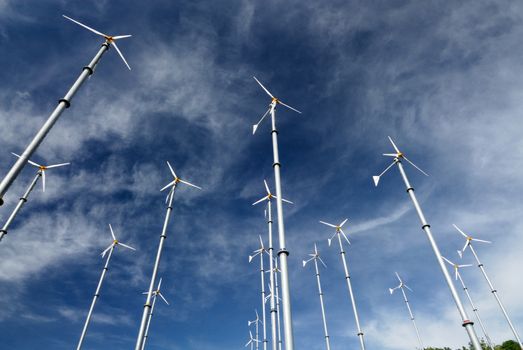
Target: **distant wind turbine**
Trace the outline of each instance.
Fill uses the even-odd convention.
[[[261,236],[259,236],[260,248],[254,251],[254,254],[249,256],[249,264],[256,256],[260,255],[260,267],[261,289],[261,296],[262,316],[263,334],[263,338],[262,342],[264,350],[267,350],[267,344],[266,321],[265,299],[266,298],[265,291],[265,278],[264,273],[265,275],[264,264],[264,258],[263,254],[268,253],[263,243]],[[257,337],[258,339],[258,334]]]
[[[408,179],[402,164],[402,160],[406,161],[419,171],[427,176],[429,175],[405,157],[404,153],[400,151],[390,136],[389,139],[396,153],[388,153],[383,155],[394,158],[393,162],[379,175],[373,177],[375,186],[378,186],[379,180],[393,165],[397,165],[403,180],[407,189],[407,192],[416,210],[422,225],[422,229],[426,234],[437,260],[439,266],[443,274],[452,296],[456,304],[457,308],[462,320],[462,325],[466,330],[473,346],[475,350],[482,350],[479,340],[473,326],[473,322],[470,321],[464,307],[446,267],[438,246],[433,236],[429,225],[418,202],[413,189]]]
[[[248,326],[250,327],[253,323],[255,326],[255,336],[256,334],[255,346],[257,350],[259,349],[259,342],[260,344],[259,337],[259,323],[261,322],[257,311],[255,308],[256,319],[252,321],[248,321]],[[252,334],[251,336],[251,342],[252,340]],[[245,345],[247,346],[249,343]],[[252,345],[251,348],[252,350]]]
[[[82,71],[80,75],[63,98],[60,99],[58,104],[45,123],[37,133],[16,162],[11,168],[4,178],[0,183],[0,205],[3,205],[3,197],[33,154],[42,142],[53,126],[59,118],[64,110],[70,107],[72,99],[87,78],[93,74],[98,63],[103,55],[112,45],[118,53],[128,68],[130,68],[127,62],[117,46],[115,41],[125,38],[132,37],[129,35],[109,36],[93,29],[67,16],[63,15],[63,17],[104,38],[105,40],[98,52],[87,66],[83,67]]]
[[[165,298],[161,292],[160,287],[161,289],[162,279],[160,277],[159,282],[157,288],[153,292],[153,299],[146,327],[142,349],[143,350],[145,349],[146,342],[148,338],[150,326],[151,324],[152,318],[154,311],[157,298],[159,297],[163,300],[165,304],[169,305],[169,303]],[[141,294],[148,294],[148,292],[145,292]]]
[[[259,342],[260,341],[252,336],[252,333],[249,329],[249,340],[245,345],[244,347],[246,347],[250,345],[250,350],[254,350],[253,349],[255,343],[257,345]]]

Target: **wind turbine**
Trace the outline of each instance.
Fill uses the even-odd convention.
[[[279,159],[278,141],[277,137],[278,133],[276,127],[276,115],[275,111],[278,104],[301,114],[301,112],[283,102],[271,94],[268,89],[263,86],[259,80],[253,77],[262,88],[271,98],[271,102],[268,109],[256,125],[253,126],[253,135],[258,127],[268,113],[271,113],[272,127],[271,131],[273,150],[273,165],[275,177],[276,197],[278,225],[280,249],[278,253],[280,262],[281,274],[282,301],[283,313],[283,319],[285,343],[286,350],[294,350],[294,345],[292,319],[290,299],[290,293],[288,269],[288,265],[287,258],[289,253],[286,247],[284,223],[283,218],[282,194],[280,170],[281,165]]]
[[[93,73],[102,56],[112,44],[128,68],[130,68],[122,54],[118,48],[115,41],[121,39],[130,37],[131,35],[110,36],[97,31],[69,17],[62,15],[67,19],[98,35],[102,36],[105,40],[100,49],[88,65],[83,68],[81,73],[64,97],[60,99],[58,104],[45,123],[37,133],[16,162],[11,168],[4,178],[0,183],[0,205],[3,205],[3,197],[28,161],[44,139],[65,109],[70,107],[72,99],[82,85]]]
[[[259,236],[260,244],[260,248],[254,251],[253,255],[249,255],[249,264],[256,256],[260,255],[260,266],[261,288],[262,315],[263,335],[263,350],[267,350],[267,345],[266,322],[265,297],[265,292],[264,261],[263,254],[267,252],[263,243],[261,236]],[[257,337],[258,340],[258,334]]]
[[[108,268],[111,257],[116,246],[121,246],[128,249],[135,251],[136,249],[130,246],[120,242],[116,238],[112,227],[109,223],[110,232],[113,239],[112,243],[101,253],[102,258],[107,255],[106,261],[101,275],[89,310],[87,316],[77,347],[77,350],[81,349],[90,321],[96,302],[99,297],[101,288]]]
[[[254,345],[256,342],[256,346],[259,341],[258,339],[253,338],[252,333],[249,329],[249,340],[245,345],[244,347],[246,347],[250,345],[250,349],[253,350]]]
[[[400,289],[402,293],[403,297],[409,313],[410,318],[413,323],[421,350],[425,349],[420,336],[419,331],[416,324],[415,319],[412,312],[406,293],[404,289],[406,288],[412,292],[412,289],[405,284],[402,280],[397,272],[395,273],[400,283],[397,287],[392,288],[388,288],[391,295],[393,294],[395,290]]]
[[[406,160],[410,164],[425,175],[428,176],[426,173],[405,157],[404,153],[401,152],[390,137],[389,139],[396,153],[389,153],[383,155],[395,158],[393,161],[380,175],[373,177],[375,186],[377,186],[380,179],[393,165],[397,165],[410,197],[416,210],[422,225],[422,229],[426,234],[434,253],[445,280],[450,290],[452,296],[455,302],[459,313],[462,319],[462,325],[466,330],[475,350],[481,350],[481,346],[473,326],[473,322],[469,320],[468,316],[464,308],[461,300],[446,267],[438,246],[431,232],[430,226],[427,222],[415,195],[414,190],[408,179],[402,164],[402,160]]]
[[[488,345],[492,350],[494,349],[494,347],[489,336],[486,331],[485,327],[480,317],[479,312],[472,299],[467,288],[459,271],[460,268],[474,266],[470,264],[456,264],[448,259],[444,257],[443,258],[448,264],[452,266],[455,272],[455,279],[460,281],[463,289],[468,299],[473,311],[474,312],[482,330]]]
[[[256,344],[256,349],[259,349],[259,347],[258,343],[260,342],[259,339],[259,325],[260,321],[258,313],[256,309],[255,308],[256,318],[256,319],[252,321],[248,321],[248,325],[249,327],[253,324],[255,324]],[[251,341],[252,339],[252,334],[251,336]],[[246,347],[248,345],[247,343]],[[252,350],[252,345],[251,348]]]
[[[322,315],[323,324],[325,337],[326,347],[327,350],[330,350],[330,340],[328,332],[327,324],[324,305],[322,288],[321,285],[319,269],[318,264],[318,259],[322,263],[325,268],[327,267],[321,258],[318,252],[316,244],[314,244],[314,253],[308,255],[312,257],[303,261],[303,266],[304,268],[309,261],[314,261],[318,290],[320,300]]]
[[[335,232],[332,237],[327,240],[330,247],[332,240],[336,235],[338,238],[340,253],[345,273],[345,279],[347,283],[349,294],[351,301],[352,306],[357,329],[357,333],[360,343],[361,350],[365,350],[364,334],[360,326],[359,318],[356,305],[351,283],[351,278],[350,276],[346,259],[346,254],[343,245],[341,237],[343,237],[348,244],[351,244],[348,238],[342,229],[343,225],[349,220],[346,219],[338,225],[331,224],[323,221],[319,222],[330,227],[335,228]]]
[[[265,179],[264,183],[267,194],[257,201],[252,204],[253,206],[265,201],[267,204],[265,212],[267,218],[269,242],[268,251],[270,264],[269,268],[270,286],[271,293],[270,296],[271,329],[271,334],[272,350],[277,350],[278,342],[279,344],[277,333],[277,322],[279,325],[279,310],[276,306],[275,294],[271,292],[275,289],[275,278],[274,274],[276,273],[274,267],[274,250],[272,232],[272,199],[277,197],[272,194]],[[292,204],[294,203],[286,199],[282,198],[282,201]],[[280,347],[281,349],[281,342]]]
[[[142,347],[142,350],[145,349],[145,345],[148,338],[149,330],[157,298],[159,297],[163,300],[165,304],[169,305],[169,303],[165,298],[161,292],[160,289],[162,282],[162,278],[160,278],[157,288],[153,292],[153,299],[150,312],[148,319]],[[141,294],[148,294],[148,292],[145,292]]]
[[[454,226],[458,232],[466,238],[465,244],[462,250],[458,252],[461,257],[467,248],[470,248],[470,250],[474,256],[477,263],[487,283],[501,310],[513,333],[519,345],[523,350],[523,344],[514,326],[511,321],[507,312],[504,307],[496,290],[487,275],[483,265],[480,261],[478,256],[473,247],[472,243],[473,241],[483,243],[492,243],[492,242],[475,238],[466,234],[458,227],[454,223]]]
[[[274,259],[274,266],[273,270],[266,272],[273,274],[275,287],[274,289],[269,286],[270,292],[269,299],[274,297],[276,306],[275,309],[276,309],[275,316],[276,314],[277,332],[277,338],[278,350],[282,350],[282,339],[281,330],[280,307],[280,303],[281,299],[279,296],[279,292],[278,275],[281,271],[278,267],[278,263],[277,259]]]
[[[201,190],[201,188],[178,177],[169,162],[166,161],[174,180],[160,190],[162,191],[169,188],[166,213],[158,247],[157,253],[149,287],[145,304],[136,344],[135,346],[135,350],[141,350],[143,345],[147,322],[152,307],[151,302],[153,296],[154,286],[155,284],[162,253],[164,242],[166,238],[167,228],[173,208],[172,206],[175,192],[178,184],[181,183]]]
[[[27,160],[30,164],[38,168],[37,174],[36,175],[23,195],[20,199],[13,211],[4,225],[0,230],[0,241],[8,232],[9,227],[16,216],[21,209],[27,201],[29,195],[35,186],[40,177],[42,180],[43,190],[45,193],[45,171],[48,169],[69,165],[71,163],[64,163],[45,166],[36,163],[30,160]],[[14,153],[12,154],[20,158],[20,156]]]

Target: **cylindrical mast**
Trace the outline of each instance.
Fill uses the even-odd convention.
[[[330,340],[328,332],[326,317],[323,298],[323,294],[321,285],[320,276],[317,259],[315,257],[314,260],[317,283],[320,301],[324,331],[326,346],[326,350],[330,350]]]
[[[278,255],[280,263],[282,296],[283,318],[285,345],[285,350],[294,350],[294,343],[292,319],[288,267],[287,259],[289,254],[286,248],[285,235],[283,216],[282,194],[280,172],[281,165],[279,161],[278,144],[275,114],[276,101],[273,101],[270,109],[272,124],[272,128],[271,132],[272,136],[273,152],[273,165],[275,177],[276,197],[279,240],[280,250],[278,251]]]
[[[413,315],[406,293],[403,288],[403,286],[402,284],[400,288],[404,299],[404,301],[408,310],[410,318],[412,322],[415,329],[418,341],[420,346],[420,350],[424,350],[424,346],[420,336],[420,334]]]
[[[80,350],[83,344],[84,339],[86,334],[94,308],[98,298],[99,298],[101,287],[107,271],[111,257],[115,247],[114,243],[112,247],[109,251],[107,258],[95,292],[84,326],[77,346],[77,350]]]
[[[274,269],[275,289],[276,304],[277,314],[277,319],[278,341],[278,350],[282,350],[282,339],[281,328],[280,307],[279,287],[278,278],[278,265],[276,262],[275,271]]]
[[[262,317],[262,321],[263,343],[263,350],[267,350],[267,342],[266,321],[265,298],[265,278],[264,273],[265,275],[264,264],[264,256],[263,256],[265,252],[263,249],[260,253],[260,266],[261,288],[261,297]]]
[[[473,326],[473,322],[469,320],[468,316],[465,310],[443,260],[442,256],[430,230],[430,226],[427,222],[415,195],[413,187],[410,184],[399,158],[395,158],[399,170],[406,186],[409,195],[413,203],[422,225],[422,229],[426,234],[437,260],[456,305],[462,319],[462,325],[466,330],[469,336],[471,342],[475,350],[482,350],[481,346]]]
[[[268,227],[269,243],[268,249],[269,257],[269,266],[270,288],[271,292],[270,297],[270,306],[271,328],[271,338],[272,350],[277,350],[278,341],[277,330],[277,322],[276,317],[277,319],[278,312],[276,308],[275,298],[274,261],[273,253],[274,247],[273,248],[272,225],[273,224],[272,217],[272,208],[271,199],[269,198],[267,202]]]
[[[491,292],[495,298],[503,314],[513,333],[520,347],[523,349],[523,345],[520,338],[505,309],[498,295],[496,290],[488,277],[484,268],[484,265],[480,262],[479,258],[474,249],[472,245],[469,242],[469,247],[474,256],[481,271],[490,288]]]
[[[144,308],[140,327],[137,340],[135,347],[135,350],[141,350],[144,339],[145,332],[147,321],[151,308],[151,301],[153,293],[161,257],[164,243],[166,238],[166,234],[169,221],[172,211],[172,205],[175,192],[176,188],[176,183],[174,183],[168,200],[168,204],[165,217],[159,244],[156,258],[152,274],[149,288],[146,301]]]
[[[16,216],[21,209],[27,201],[27,199],[29,195],[35,186],[38,180],[42,175],[41,170],[39,170],[36,175],[35,177],[29,186],[26,191],[20,199],[18,203],[6,222],[0,231],[0,242],[2,239],[8,232],[9,227]]]
[[[346,260],[346,254],[342,242],[341,237],[341,233],[337,231],[337,235],[340,248],[340,253],[342,260],[345,273],[345,277],[347,284],[353,310],[356,325],[357,329],[357,333],[360,343],[361,350],[365,350],[365,346],[364,341],[363,332],[360,326],[359,318],[356,305],[355,300],[353,293],[348,266]]]
[[[145,348],[146,342],[148,338],[149,330],[153,314],[157,297],[157,292],[154,293],[154,294],[150,312],[148,318],[142,346],[142,350],[146,349]]]
[[[89,76],[93,74],[96,66],[105,52],[109,49],[110,44],[107,40],[101,47],[90,63],[84,67],[81,73],[77,79],[73,84],[65,96],[59,102],[57,106],[37,133],[21,155],[0,183],[0,205],[3,204],[3,197],[10,187],[29,159],[44,139],[65,109],[70,107],[72,99],[78,90]]]

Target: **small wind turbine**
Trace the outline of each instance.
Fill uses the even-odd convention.
[[[257,347],[257,343],[259,343],[259,340],[254,338],[253,339],[252,333],[249,329],[249,340],[245,345],[244,347],[246,347],[250,345],[250,350],[254,350],[253,349],[255,343]]]
[[[333,236],[327,240],[330,247],[332,240],[336,235],[338,238],[340,253],[345,273],[345,279],[347,283],[350,298],[353,310],[356,325],[357,329],[357,333],[360,343],[361,350],[365,350],[364,338],[364,334],[360,326],[359,318],[356,305],[351,283],[351,278],[350,276],[346,259],[346,254],[343,245],[341,237],[343,236],[347,243],[350,244],[350,242],[345,234],[342,229],[343,225],[349,220],[345,219],[343,222],[338,225],[331,224],[323,221],[319,222],[323,224],[335,228],[335,232]]]
[[[275,285],[274,252],[273,254],[274,249],[272,231],[272,199],[276,197],[276,196],[272,194],[265,179],[264,183],[267,194],[257,201],[252,204],[253,206],[265,201],[267,204],[265,212],[267,218],[269,242],[268,250],[270,266],[269,265],[270,290],[275,290]],[[275,295],[271,291],[270,297],[271,328],[271,334],[272,350],[277,350],[278,343],[277,328],[277,321],[279,325],[279,311],[276,305]],[[282,198],[282,201],[292,204],[294,203],[286,199]]]
[[[276,315],[277,333],[277,338],[278,350],[282,350],[282,339],[281,330],[280,307],[280,303],[281,299],[279,296],[278,273],[282,273],[278,267],[278,263],[277,259],[274,259],[275,264],[272,270],[267,272],[272,274],[274,278],[274,285],[275,285],[274,289],[269,286],[270,293],[269,297],[271,298],[274,297],[275,301],[275,310],[274,314]],[[272,311],[274,309],[271,309],[271,313]]]
[[[324,305],[322,288],[321,285],[319,269],[318,264],[318,259],[325,268],[327,267],[321,258],[318,252],[316,244],[314,244],[314,253],[308,255],[312,257],[303,261],[303,266],[304,268],[309,261],[314,261],[318,290],[320,300],[322,315],[323,324],[325,337],[326,347],[327,350],[330,350],[330,340],[328,332],[327,324]]]
[[[0,242],[6,233],[7,234],[9,227],[16,216],[21,209],[27,201],[29,195],[32,191],[40,177],[42,180],[43,191],[45,192],[45,179],[46,181],[45,171],[48,169],[69,165],[71,163],[64,163],[52,165],[44,166],[36,163],[30,160],[27,160],[30,164],[38,168],[37,173],[33,180],[23,195],[16,206],[6,222],[0,231]],[[19,158],[21,157],[13,152],[12,154]]]
[[[285,343],[286,350],[294,350],[294,345],[290,293],[288,267],[287,257],[289,253],[286,247],[285,234],[283,215],[281,180],[280,169],[281,166],[279,158],[278,141],[277,137],[278,133],[276,127],[276,115],[275,111],[278,104],[288,108],[300,114],[301,112],[283,102],[271,94],[267,88],[263,86],[259,80],[253,77],[262,88],[271,98],[271,102],[268,109],[256,125],[253,126],[253,135],[258,127],[268,113],[271,113],[272,127],[271,131],[273,151],[273,165],[275,177],[276,197],[279,238],[280,249],[278,256],[280,261],[281,275],[282,301],[283,311],[283,319]]]
[[[443,258],[446,262],[454,268],[455,274],[455,279],[460,281],[463,289],[468,299],[473,311],[474,312],[482,330],[488,345],[492,350],[494,349],[494,347],[489,336],[486,331],[486,329],[480,317],[479,312],[472,299],[461,275],[459,271],[460,268],[474,266],[471,264],[456,264],[444,257]]]
[[[396,289],[400,289],[404,298],[404,301],[407,307],[409,314],[410,318],[413,323],[419,343],[420,347],[420,350],[424,350],[425,349],[420,336],[419,331],[416,324],[415,319],[412,312],[406,293],[404,289],[406,288],[412,292],[412,289],[405,284],[402,280],[397,272],[395,273],[400,283],[397,287],[392,288],[388,288],[391,295],[393,294]]]
[[[153,291],[153,299],[150,313],[148,319],[143,343],[142,350],[145,349],[145,345],[148,338],[149,331],[152,318],[154,311],[156,301],[159,296],[162,300],[163,300],[165,304],[169,305],[169,303],[165,298],[161,292],[160,289],[162,282],[162,278],[160,278],[159,281],[158,285],[155,291]],[[148,292],[145,292],[141,294],[148,294]]]
[[[263,350],[267,350],[267,344],[266,321],[265,298],[266,297],[265,292],[264,261],[263,254],[268,253],[263,243],[261,236],[259,236],[260,244],[260,248],[254,251],[253,255],[249,255],[249,264],[256,256],[260,255],[260,266],[261,288],[261,292],[262,314],[263,336]],[[258,334],[257,337],[258,340]]]
[[[132,35],[108,36],[64,15],[62,16],[66,18],[98,35],[102,36],[105,40],[98,52],[87,66],[83,67],[81,74],[73,84],[65,96],[59,100],[58,104],[45,123],[31,141],[22,154],[0,183],[0,205],[3,204],[3,197],[28,161],[44,139],[65,109],[70,107],[72,99],[76,93],[88,77],[93,74],[96,67],[102,56],[112,44],[128,68],[130,68],[122,54],[116,45],[115,41],[121,39],[130,37]]]
[[[131,250],[135,251],[136,249],[130,246],[120,242],[116,238],[112,227],[109,223],[110,232],[113,239],[112,243],[101,253],[102,258],[107,255],[106,261],[95,292],[83,329],[77,346],[77,350],[81,349],[90,321],[96,302],[99,297],[101,288],[108,268],[111,257],[116,246],[121,246]]]
[[[523,344],[514,326],[511,321],[507,312],[504,307],[504,306],[499,297],[497,291],[488,277],[484,268],[484,266],[480,261],[478,256],[473,247],[472,243],[473,241],[483,243],[492,243],[492,242],[475,238],[466,234],[458,227],[454,223],[454,226],[458,232],[466,238],[465,244],[462,250],[458,252],[460,256],[460,258],[467,248],[470,248],[470,250],[474,256],[477,263],[484,277],[502,312],[514,335],[519,345],[523,350]]]
[[[248,325],[249,327],[253,324],[255,324],[256,344],[256,349],[259,349],[259,347],[258,343],[260,342],[259,339],[259,323],[262,321],[260,321],[258,313],[256,309],[255,308],[256,318],[256,319],[252,321],[248,321]],[[252,340],[252,334],[251,336],[251,342]],[[247,343],[246,347],[248,345]],[[252,345],[251,348],[252,350]]]
[[[135,346],[135,350],[142,350],[148,317],[152,307],[151,302],[153,295],[157,275],[162,253],[164,242],[167,236],[166,236],[168,224],[170,219],[173,207],[172,207],[174,196],[178,183],[182,183],[199,189],[201,188],[186,181],[178,177],[169,162],[167,160],[167,164],[174,179],[166,186],[162,188],[162,191],[170,187],[170,188],[167,200],[167,206],[166,213],[158,247],[157,253],[155,261],[145,304],[136,344]]]
[[[431,232],[430,226],[427,222],[415,195],[414,190],[408,179],[402,164],[403,159],[425,175],[429,176],[413,163],[405,157],[404,153],[401,152],[390,137],[389,139],[396,153],[383,154],[386,156],[394,157],[393,161],[379,176],[373,176],[375,186],[377,186],[380,179],[393,165],[397,165],[410,197],[416,210],[422,225],[422,229],[426,234],[435,255],[440,268],[443,274],[452,296],[456,304],[459,313],[462,319],[462,325],[466,330],[475,350],[481,350],[481,346],[473,326],[473,322],[469,320],[468,316],[464,308],[456,289],[443,260],[437,244]]]

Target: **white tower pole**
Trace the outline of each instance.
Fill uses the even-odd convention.
[[[270,297],[270,306],[271,328],[271,338],[272,350],[277,350],[278,342],[277,328],[277,324],[278,311],[276,307],[275,282],[274,260],[273,251],[274,250],[272,232],[272,206],[271,199],[268,199],[267,204],[267,212],[268,218],[267,222],[268,226],[269,244],[268,248],[269,258],[269,262],[270,274],[269,272],[271,292]]]
[[[523,344],[516,330],[509,317],[507,312],[504,307],[498,295],[496,290],[488,277],[484,268],[484,265],[480,262],[479,258],[474,249],[470,241],[468,245],[475,258],[480,269],[484,277],[488,284],[491,291],[497,302],[515,337],[520,347],[523,349]]]
[[[99,297],[103,281],[107,272],[110,260],[115,247],[114,243],[109,251],[107,258],[95,292],[85,323],[76,349],[79,350],[81,349],[91,318],[95,305]]]
[[[0,242],[4,236],[8,233],[8,230],[12,222],[18,213],[27,201],[27,199],[29,195],[35,186],[37,182],[42,175],[40,169],[31,183],[23,195],[20,199],[18,203],[6,222],[0,231]]]
[[[168,202],[163,226],[158,247],[156,258],[152,274],[149,288],[144,308],[140,327],[135,348],[135,350],[141,350],[143,345],[145,332],[148,318],[151,311],[151,301],[153,294],[155,284],[162,253],[164,243],[167,236],[166,235],[168,225],[173,208],[172,205],[177,183],[178,182],[174,182],[172,189],[168,198]]]
[[[424,346],[417,326],[409,302],[405,291],[403,285],[400,287],[404,300],[404,301],[408,310],[410,318],[412,322],[415,329],[420,348],[422,350],[424,349]]]
[[[148,318],[142,346],[142,350],[146,349],[145,348],[146,342],[148,338],[149,330],[152,318],[154,311],[155,305],[157,298],[158,297],[156,293],[154,293],[150,312]]]
[[[267,350],[267,339],[266,324],[265,291],[265,279],[264,260],[263,253],[266,251],[261,251],[260,256],[260,265],[261,287],[261,298],[262,314],[263,336],[263,350]]]
[[[275,114],[276,100],[271,103],[270,115],[271,113],[272,128],[271,132],[272,136],[273,152],[273,165],[275,177],[276,197],[279,238],[280,251],[279,249],[278,254],[280,263],[281,277],[282,302],[283,312],[283,323],[285,343],[285,350],[294,350],[294,341],[292,319],[289,281],[288,264],[287,260],[289,253],[286,248],[285,233],[283,215],[282,195],[280,169],[281,165],[279,160],[278,145],[278,132],[276,128],[276,118]]]
[[[422,225],[422,229],[426,234],[437,260],[456,305],[462,319],[462,325],[466,330],[469,336],[471,342],[475,350],[482,350],[481,346],[473,326],[473,322],[469,320],[468,316],[465,310],[443,260],[438,246],[431,232],[430,226],[425,219],[423,212],[418,202],[414,192],[414,188],[410,184],[400,159],[397,156],[394,161],[398,168],[406,186],[408,194],[412,201]]]
[[[338,229],[337,235],[340,249],[340,254],[342,259],[347,285],[352,306],[356,325],[357,329],[357,333],[360,343],[361,350],[365,350],[365,346],[364,341],[363,332],[360,326],[359,318],[356,305],[355,299],[353,293],[350,276],[346,259],[346,254],[342,242],[341,238],[341,234]]]
[[[279,287],[278,278],[278,272],[279,270],[277,262],[274,270],[275,290],[276,304],[277,314],[277,318],[278,340],[278,350],[282,350],[282,343],[283,343],[282,339],[281,328],[280,307]]]

